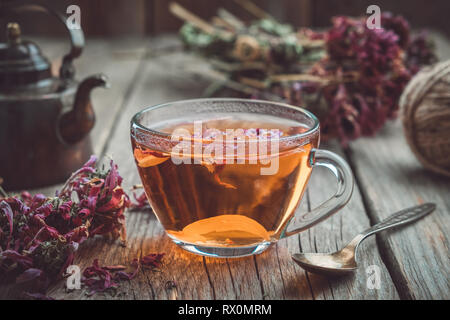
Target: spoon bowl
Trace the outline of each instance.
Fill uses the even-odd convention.
[[[307,271],[312,272],[319,273],[336,274],[351,273],[357,269],[357,264],[355,259],[351,258],[347,260],[341,254],[342,250],[331,254],[313,253],[299,253],[292,255],[292,259],[300,266]]]
[[[297,264],[308,272],[326,274],[343,274],[352,272],[357,269],[356,255],[359,244],[366,238],[371,235],[384,230],[418,220],[430,213],[435,209],[436,205],[432,203],[426,203],[421,205],[402,210],[392,215],[359,234],[344,248],[336,252],[328,254],[320,253],[297,253],[292,255],[292,258]]]

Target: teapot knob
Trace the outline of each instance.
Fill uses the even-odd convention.
[[[14,13],[19,13],[24,11],[39,12],[45,12],[56,17],[68,30],[71,40],[71,48],[69,53],[64,56],[60,70],[60,76],[62,80],[71,80],[74,78],[75,70],[72,63],[74,59],[81,55],[84,45],[84,34],[81,28],[79,29],[69,28],[66,22],[66,16],[43,3],[35,3],[39,1],[23,0],[25,1],[12,1],[4,5],[0,5],[0,16],[2,19],[5,14]],[[12,44],[20,43],[20,26],[16,23],[8,24],[8,41]]]
[[[9,43],[12,44],[16,45],[20,43],[21,41],[21,37],[20,39],[21,34],[21,30],[19,25],[20,24],[12,22],[14,23],[8,23],[7,26],[7,38]]]

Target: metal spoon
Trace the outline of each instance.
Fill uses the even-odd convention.
[[[356,252],[360,243],[366,238],[371,235],[384,230],[411,222],[415,221],[425,216],[433,211],[436,206],[434,203],[426,203],[421,205],[402,210],[392,215],[357,235],[347,246],[339,251],[330,254],[316,253],[301,253],[293,254],[292,257],[295,262],[307,271],[314,273],[321,273],[340,274],[352,272],[357,269]]]

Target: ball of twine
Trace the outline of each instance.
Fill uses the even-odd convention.
[[[407,85],[400,99],[400,107],[405,135],[406,139],[412,150],[424,167],[433,171],[450,177],[450,60],[439,63],[421,70]]]

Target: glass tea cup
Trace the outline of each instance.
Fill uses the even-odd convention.
[[[331,152],[319,149],[320,132],[318,119],[307,110],[281,103],[257,100],[213,98],[180,101],[149,107],[136,114],[131,120],[131,139],[134,157],[149,203],[170,238],[179,246],[193,253],[216,257],[239,257],[260,253],[278,240],[305,230],[324,220],[343,207],[351,197],[353,186],[353,176],[347,163],[339,156]],[[337,179],[337,190],[334,196],[310,212],[297,213],[295,229],[288,230],[288,225],[293,217],[305,191],[312,169],[318,166],[327,167]]]

